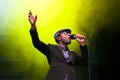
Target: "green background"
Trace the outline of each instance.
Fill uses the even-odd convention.
[[[0,0],[0,79],[3,80],[7,79],[26,80],[45,80],[46,75],[49,68],[49,66],[46,57],[33,47],[31,39],[29,32],[30,28],[30,25],[28,21],[28,13],[30,9],[35,16],[36,14],[38,18],[36,24],[39,36],[39,38],[47,44],[49,43],[56,44],[53,37],[55,32],[60,29],[63,28],[69,28],[73,31],[71,32],[76,34],[78,33],[83,34],[86,36],[86,41],[88,45],[89,51],[89,59],[90,63],[88,72],[89,70],[90,72],[89,77],[93,80],[102,80],[110,78],[111,80],[113,73],[112,75],[111,69],[114,71],[113,67],[110,65],[114,65],[114,64],[117,60],[116,56],[118,55],[116,51],[120,49],[115,45],[119,46],[120,30],[120,1],[118,0]],[[68,46],[72,50],[74,50],[79,53],[79,45],[76,41],[72,41],[72,44]],[[88,73],[83,71],[84,75],[83,76],[88,77]],[[82,67],[81,70],[79,73],[84,69]],[[78,74],[78,77],[81,77],[81,75]],[[104,75],[109,73],[109,76]]]

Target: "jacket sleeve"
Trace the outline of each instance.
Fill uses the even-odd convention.
[[[80,46],[81,50],[82,58],[81,57],[82,63],[84,66],[88,66],[88,50],[87,46]]]
[[[30,33],[32,40],[32,42],[35,48],[36,48],[45,55],[47,55],[49,53],[49,49],[48,45],[44,43],[41,41],[40,40],[38,37],[38,34],[36,28],[35,30],[31,30],[30,28]]]
[[[80,46],[81,52],[81,56],[77,54],[75,55],[76,57],[76,65],[87,66],[88,66],[88,51],[87,46]]]

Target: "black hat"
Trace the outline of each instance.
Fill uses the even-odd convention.
[[[57,43],[57,35],[58,37],[60,33],[65,31],[66,32],[71,33],[71,30],[66,28],[64,29],[59,30],[54,34],[54,38],[56,41]]]

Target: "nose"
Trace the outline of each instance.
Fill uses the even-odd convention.
[[[67,34],[67,35],[70,39],[71,34]]]
[[[67,34],[67,35],[70,39],[71,34]]]
[[[67,35],[70,36],[70,34]]]
[[[66,35],[70,36],[72,34],[69,33]]]

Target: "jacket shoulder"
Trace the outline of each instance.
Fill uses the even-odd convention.
[[[55,44],[48,44],[49,48],[53,47],[57,47],[59,45]]]

